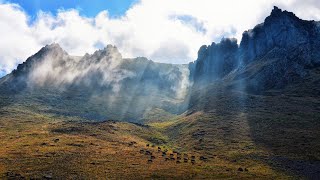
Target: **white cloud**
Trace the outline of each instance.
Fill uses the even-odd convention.
[[[274,5],[278,5],[280,8],[295,12],[300,18],[320,20],[320,3],[316,0],[244,0],[240,1],[228,0],[191,0],[187,1],[179,0],[142,0],[130,8],[121,18],[110,18],[107,11],[103,11],[93,18],[82,17],[77,10],[59,11],[56,16],[43,12],[39,12],[35,21],[31,23],[28,16],[17,4],[0,4],[0,71],[9,72],[28,57],[33,54],[43,46],[55,42],[59,43],[68,53],[75,55],[82,55],[87,52],[91,53],[98,47],[109,44],[115,44],[125,57],[145,56],[159,62],[186,63],[196,59],[198,48],[204,44],[209,44],[213,41],[218,41],[223,37],[237,37],[239,42],[242,32],[261,22],[271,11]]]

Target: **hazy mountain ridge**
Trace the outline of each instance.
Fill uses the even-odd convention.
[[[131,121],[136,121],[144,116],[145,113],[154,109],[162,108],[171,113],[181,113],[183,110],[179,104],[183,103],[187,94],[189,86],[189,73],[187,65],[176,65],[157,63],[142,57],[131,59],[124,59],[118,51],[116,47],[109,45],[105,48],[97,51],[91,55],[87,54],[82,57],[76,57],[68,55],[58,44],[52,44],[44,47],[37,53],[29,58],[15,70],[12,73],[1,79],[1,85],[3,92],[16,94],[22,97],[24,92],[26,96],[32,96],[34,100],[38,99],[40,94],[46,94],[50,96],[54,94],[61,98],[61,102],[43,102],[43,105],[55,106],[59,109],[50,112],[58,113],[70,110],[69,114],[73,114],[78,115],[77,110],[81,114],[91,117],[94,119],[123,119]],[[74,105],[80,109],[79,110],[73,109]],[[89,107],[90,110],[84,110]]]

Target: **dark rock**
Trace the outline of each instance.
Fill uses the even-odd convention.
[[[146,150],[145,153],[145,155],[152,155],[152,153],[148,150]]]
[[[204,136],[206,133],[205,131],[200,131],[193,133],[192,136],[193,137],[195,138],[200,137],[200,138]]]
[[[78,147],[84,147],[86,145],[75,143],[69,143],[65,145],[71,146]]]
[[[196,86],[203,84],[206,84],[215,80],[221,78],[226,75],[232,70],[237,67],[238,63],[237,59],[238,45],[236,39],[226,39],[228,38],[220,40],[222,41],[219,44],[213,43],[209,46],[203,46],[199,49],[198,53],[198,57],[192,66],[194,66],[194,72],[191,73]]]
[[[207,161],[209,159],[203,156],[200,156],[199,159],[203,161]]]
[[[13,179],[22,180],[27,178],[24,177],[20,174],[12,172],[7,172],[6,175],[7,178],[9,179]]]
[[[258,93],[272,88],[278,89],[302,79],[308,75],[309,69],[320,65],[320,27],[318,22],[312,21],[308,21],[300,19],[290,12],[283,11],[275,6],[271,14],[266,18],[264,22],[249,30],[243,33],[242,39],[239,48],[235,39],[222,39],[219,44],[214,43],[210,46],[202,46],[198,53],[198,59],[193,63],[189,64],[191,77],[194,81],[194,86],[205,85],[211,82],[217,82],[223,80],[224,77],[231,77],[240,84],[231,85],[232,88],[242,88],[248,91]],[[203,135],[195,133],[192,137],[200,137]],[[262,66],[254,66],[258,64]]]
[[[45,175],[44,174],[43,179],[53,179],[52,175]]]

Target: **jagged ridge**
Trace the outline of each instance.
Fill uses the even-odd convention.
[[[189,66],[194,68],[192,74],[196,84],[206,84],[223,78],[232,73],[233,80],[243,79],[242,83],[249,89],[255,91],[260,91],[275,88],[281,88],[297,79],[302,78],[308,74],[308,68],[317,67],[320,63],[320,30],[318,22],[301,20],[291,12],[283,11],[275,6],[271,14],[267,17],[263,23],[258,25],[253,29],[244,32],[240,45],[238,46],[235,39],[224,39],[218,44],[213,43],[211,46],[202,46],[198,53],[198,59]],[[250,72],[250,67],[257,65],[259,61],[263,62],[266,66],[262,66],[254,72]]]

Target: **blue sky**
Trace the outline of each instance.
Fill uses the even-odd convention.
[[[6,73],[5,71],[0,70],[0,77],[4,76]]]
[[[36,17],[39,10],[47,12],[51,12],[52,14],[56,14],[58,9],[75,9],[79,10],[80,14],[87,17],[94,17],[100,12],[107,9],[111,17],[117,17],[122,15],[138,0],[8,0],[5,2],[18,4],[32,17]]]

